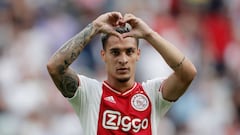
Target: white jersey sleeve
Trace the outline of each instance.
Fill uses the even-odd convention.
[[[170,108],[174,102],[170,102],[164,99],[163,98],[161,88],[164,82],[165,78],[157,78],[155,79],[149,80],[145,82],[142,83],[143,89],[145,90],[149,97],[152,104],[152,113],[151,111],[152,118],[151,116],[152,126],[153,130],[152,130],[154,135],[157,134],[157,129],[159,122],[161,119],[166,113]]]
[[[147,93],[150,99],[153,106],[157,110],[155,110],[157,114],[161,117],[165,115],[165,114],[169,109],[171,107],[173,102],[170,102],[164,99],[163,99],[162,95],[162,91],[161,88],[165,79],[166,78],[157,78],[155,79],[146,81],[145,83],[144,81],[142,85],[144,89]]]
[[[89,78],[85,76],[79,75],[80,83],[80,85],[77,90],[75,94],[72,98],[68,98],[68,100],[74,109],[76,113],[80,120],[81,125],[84,132],[84,134],[96,134],[96,132],[98,121],[99,106],[101,101],[102,89],[102,83],[94,79]]]

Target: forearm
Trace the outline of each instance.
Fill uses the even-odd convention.
[[[64,72],[71,63],[75,60],[76,60],[79,55],[87,44],[97,32],[96,28],[93,26],[93,22],[86,27],[79,33],[73,37],[73,38],[68,41],[58,50],[55,53],[50,59],[48,63],[51,67],[52,68],[54,68],[54,70],[58,70],[58,72]]]
[[[157,33],[153,31],[146,36],[146,40],[157,50],[164,59],[168,65],[174,69],[175,69],[177,65],[181,62],[184,57],[184,54],[172,44],[168,41],[163,38]]]
[[[163,38],[157,33],[153,31],[151,33],[146,36],[146,40],[155,48],[164,59],[169,66],[170,67],[174,70],[174,72],[180,79],[185,81],[187,82],[192,80],[195,75],[196,70],[194,66],[189,59],[185,58],[185,55],[178,49],[172,44]]]

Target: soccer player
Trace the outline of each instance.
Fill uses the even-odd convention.
[[[101,15],[71,39],[64,44],[50,59],[47,65],[48,70],[55,84],[65,98],[66,97],[73,107],[80,120],[85,135],[129,135],[133,134],[142,135],[157,135],[157,124],[162,116],[167,112],[172,105],[186,90],[196,75],[196,70],[194,66],[180,51],[154,31],[141,19],[131,14],[126,14],[123,16],[118,12],[110,12]],[[77,74],[74,70],[69,67],[74,60],[75,61],[84,48],[93,37],[99,33],[103,33],[102,40],[103,48],[101,51],[101,58],[105,63],[107,74],[106,80],[102,82],[96,80],[82,75]],[[135,82],[135,67],[140,55],[140,50],[138,46],[138,39],[144,39],[156,49],[166,62],[174,71],[171,75],[165,78],[155,78],[141,83]]]

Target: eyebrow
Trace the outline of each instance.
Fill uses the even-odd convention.
[[[127,47],[129,48],[125,48],[121,50],[127,50],[131,49],[132,50],[136,50],[136,48],[132,47]],[[118,48],[110,48],[109,50],[111,51],[120,50],[122,49]]]
[[[119,51],[121,49],[117,48],[112,48],[108,50],[112,51]]]

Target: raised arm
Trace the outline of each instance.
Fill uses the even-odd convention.
[[[131,14],[126,14],[124,17],[124,22],[126,22],[130,23],[133,29],[129,33],[125,33],[123,37],[132,36],[142,38],[149,42],[159,53],[164,59],[166,62],[174,71],[166,80],[162,88],[163,95],[164,99],[171,101],[174,101],[178,99],[187,89],[190,84],[194,78],[197,72],[195,67],[188,58],[173,45],[169,42],[162,38],[159,34],[154,31],[144,22],[139,18],[138,18]]]
[[[118,12],[109,12],[111,13],[106,13],[100,16],[86,27],[83,30],[68,41],[58,50],[55,53],[49,60],[47,64],[47,68],[50,75],[55,84],[62,94],[66,97],[72,97],[80,84],[78,83],[80,82],[78,77],[74,70],[69,67],[72,62],[77,59],[77,58],[84,48],[93,37],[97,34],[101,32],[103,33],[107,33],[115,35],[121,38],[121,35],[114,30],[114,27],[119,25],[119,21],[122,17],[120,13]]]

